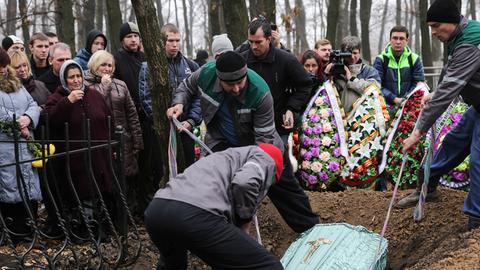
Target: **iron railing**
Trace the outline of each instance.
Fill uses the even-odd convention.
[[[64,125],[65,140],[48,140],[49,120],[45,121],[45,125],[41,127],[42,139],[34,141],[41,145],[41,149],[47,149],[47,153],[42,150],[42,156],[27,160],[20,160],[19,149],[20,145],[27,142],[19,139],[19,131],[15,130],[12,140],[0,141],[0,144],[14,144],[15,153],[15,161],[7,164],[0,164],[0,168],[15,166],[17,184],[24,208],[27,213],[27,224],[30,230],[27,234],[18,234],[8,225],[13,221],[8,219],[0,212],[0,261],[8,268],[19,269],[93,269],[116,268],[130,265],[135,262],[141,253],[142,247],[139,232],[128,206],[125,194],[124,155],[124,132],[122,127],[115,127],[115,140],[112,139],[111,118],[108,119],[108,129],[109,135],[107,140],[91,140],[90,119],[83,118],[83,140],[70,140],[68,123]],[[41,160],[44,165],[39,171],[41,183],[43,187],[42,195],[45,200],[49,200],[52,204],[60,230],[59,235],[49,235],[44,224],[45,214],[37,215],[31,204],[25,181],[21,171],[20,164],[29,163],[36,160]],[[113,175],[113,201],[115,212],[115,220],[107,207],[107,201],[101,191],[93,170],[92,161],[92,151],[99,149],[108,152],[109,157],[117,156],[109,159],[109,165]],[[80,154],[84,156],[89,183],[93,188],[95,200],[82,200],[72,178],[70,167],[70,156]],[[67,173],[65,179],[56,179],[52,162],[63,162]],[[70,189],[72,198],[63,198],[58,186],[58,180],[65,181]],[[50,154],[48,144],[61,144],[65,144],[65,152]],[[72,143],[81,143],[84,147],[74,149],[70,148]],[[65,205],[68,199],[70,205]],[[96,214],[91,215],[92,211]]]

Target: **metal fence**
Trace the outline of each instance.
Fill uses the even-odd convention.
[[[139,232],[127,204],[125,193],[125,176],[123,172],[124,157],[123,152],[123,129],[118,127],[113,131],[108,118],[108,127],[109,135],[107,140],[91,140],[90,119],[83,119],[83,140],[70,140],[68,123],[64,125],[65,140],[48,140],[48,121],[41,128],[42,139],[30,142],[38,143],[43,151],[40,157],[22,161],[19,154],[20,145],[27,142],[19,139],[19,132],[14,128],[12,140],[0,141],[0,144],[13,144],[15,151],[15,161],[7,164],[0,164],[0,168],[12,166],[16,167],[16,178],[23,207],[27,214],[28,233],[17,233],[13,227],[11,218],[6,218],[0,210],[0,263],[3,269],[88,269],[116,268],[134,263],[139,256],[142,248]],[[54,219],[58,221],[58,229],[57,236],[46,230],[46,213],[37,214],[37,209],[30,201],[24,177],[21,170],[21,164],[30,163],[38,159],[45,165],[38,170],[42,187],[43,202],[49,201],[55,214]],[[110,199],[105,197],[93,172],[92,159],[92,151],[107,151],[109,159],[109,166],[113,173],[113,190]],[[83,155],[90,184],[94,193],[94,200],[82,200],[78,190],[72,179],[75,177],[70,170],[70,160],[73,155]],[[50,154],[47,144],[64,144],[65,152]],[[54,164],[64,166],[67,173],[65,179],[57,179]],[[62,192],[58,186],[59,180],[71,190],[68,194]],[[73,149],[71,145],[81,143],[83,147]]]
[[[430,88],[431,88],[434,92],[438,84],[440,75],[442,68],[441,66],[437,67],[424,67],[424,73],[426,81]]]

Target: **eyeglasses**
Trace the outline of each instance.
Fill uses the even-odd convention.
[[[114,66],[110,63],[103,63],[99,66],[106,67],[104,66],[110,67]]]

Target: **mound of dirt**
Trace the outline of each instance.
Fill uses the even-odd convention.
[[[463,192],[445,189],[440,189],[440,197],[437,201],[425,204],[425,218],[420,222],[413,222],[413,209],[396,209],[392,212],[386,234],[389,243],[388,250],[388,269],[480,269],[480,229],[473,232],[467,232],[467,217],[462,213],[463,202],[467,193]],[[344,222],[354,225],[361,225],[379,234],[383,226],[392,192],[376,192],[369,190],[349,190],[344,192],[328,193],[308,193],[313,210],[320,216],[322,223],[337,223]],[[272,251],[279,256],[283,255],[288,245],[296,236],[281,219],[273,206],[268,202],[259,215],[262,222],[262,237],[274,240]],[[401,198],[412,191],[400,191],[397,198]],[[277,223],[274,229],[269,228],[272,223]],[[270,238],[270,231],[275,231]]]
[[[440,197],[437,201],[425,204],[425,218],[420,222],[413,222],[413,209],[395,209],[392,213],[386,235],[389,242],[387,269],[432,269],[436,270],[445,269],[480,269],[480,230],[467,231],[467,217],[462,213],[463,202],[466,196],[466,192],[444,189],[440,189]],[[369,190],[349,190],[344,192],[326,193],[308,192],[313,210],[321,217],[321,223],[337,223],[344,222],[354,225],[361,225],[377,233],[381,231],[392,192],[377,192]],[[274,207],[267,198],[263,204],[258,215],[261,228],[261,234],[264,246],[273,253],[281,257],[298,235],[287,226]],[[211,269],[192,255],[189,269]],[[137,264],[144,267],[155,262],[155,256],[140,257]],[[150,241],[145,241],[147,253],[156,252]],[[398,198],[401,198],[412,191],[399,191]],[[252,231],[253,237],[256,232]]]

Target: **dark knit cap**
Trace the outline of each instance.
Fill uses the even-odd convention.
[[[435,0],[430,7],[427,12],[426,21],[428,22],[451,23],[459,23],[461,18],[460,12],[457,6],[453,1],[449,0]]]
[[[10,58],[6,51],[4,49],[0,48],[0,67],[4,67],[10,64]]]
[[[8,50],[13,44],[13,40],[9,37],[8,36],[6,37],[2,40],[2,47],[4,50]]]
[[[135,23],[131,22],[125,22],[120,28],[120,34],[119,32],[120,41],[122,41],[125,36],[131,33],[136,33],[140,35],[140,33],[138,27]]]
[[[217,76],[220,80],[230,82],[234,82],[239,80],[246,76],[247,72],[247,67],[245,59],[241,55],[236,52],[232,51],[227,51],[219,56],[219,57],[216,61],[216,72]]]

